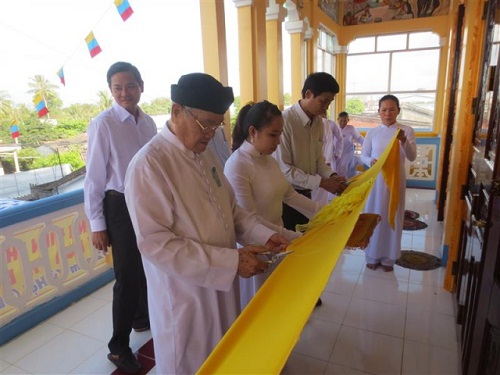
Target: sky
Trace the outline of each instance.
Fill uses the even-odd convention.
[[[138,67],[145,83],[145,89],[140,102],[148,102],[157,97],[170,97],[170,85],[177,82],[180,76],[187,73],[203,71],[203,64],[200,23],[199,0],[128,0],[134,12],[126,22],[122,20],[112,0],[0,0],[0,89],[15,103],[32,105],[32,94],[28,94],[30,78],[40,74],[59,87],[57,90],[65,106],[75,103],[98,103],[97,91],[107,90],[106,73],[110,65],[117,61],[128,61]],[[228,50],[237,51],[236,10],[232,0],[226,0],[226,25]],[[238,53],[229,54],[229,85],[239,92],[239,84],[237,76]],[[92,58],[89,54],[85,38],[92,30],[103,52]],[[66,86],[61,85],[57,72],[63,66]]]

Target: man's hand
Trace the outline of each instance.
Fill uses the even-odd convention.
[[[280,252],[285,251],[289,243],[286,238],[276,233],[269,238],[269,239],[266,244],[266,246],[271,252],[276,253]]]
[[[238,249],[239,257],[238,271],[237,272],[239,276],[246,278],[259,274],[264,273],[268,269],[269,265],[267,262],[262,260],[257,257],[257,254],[270,251],[267,247],[263,246],[255,245],[249,245]]]
[[[102,231],[92,232],[92,240],[93,246],[97,249],[105,252],[106,254],[108,246],[110,246],[109,238],[108,234],[106,230]]]
[[[340,195],[345,189],[347,187],[345,178],[337,175],[333,176],[325,179],[325,178],[322,179],[319,186],[324,189],[333,194],[335,194]]]

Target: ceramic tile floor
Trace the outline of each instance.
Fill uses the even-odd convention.
[[[379,269],[374,271],[366,269],[362,250],[344,250],[322,295],[323,305],[315,309],[308,322],[282,373],[287,374],[401,374],[430,375],[459,374],[459,346],[457,338],[452,294],[442,289],[444,268],[430,271],[414,271],[395,266],[395,273],[385,273]],[[109,284],[0,348],[0,374],[110,374],[116,369],[107,359],[107,342],[111,333],[111,306],[112,284]],[[417,211],[421,220],[429,225],[427,229],[416,231],[405,231],[403,235],[403,249],[424,251],[440,257],[442,224],[436,221],[435,190],[408,189],[406,209]],[[131,347],[135,352],[151,339],[150,332],[136,333],[131,333]],[[148,374],[156,374],[154,367]]]

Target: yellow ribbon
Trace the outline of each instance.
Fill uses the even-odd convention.
[[[375,165],[353,180],[343,194],[321,210],[311,221],[305,234],[291,243],[287,249],[293,250],[272,273],[222,339],[199,370],[198,374],[276,374],[280,373],[297,341],[304,326],[309,318],[318,298],[321,294],[364,206],[367,197],[376,178],[386,161],[394,143],[394,139]]]

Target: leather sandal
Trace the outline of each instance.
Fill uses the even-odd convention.
[[[368,263],[366,264],[366,268],[367,268],[371,270],[376,270],[379,266],[379,264],[378,263],[374,264]]]

